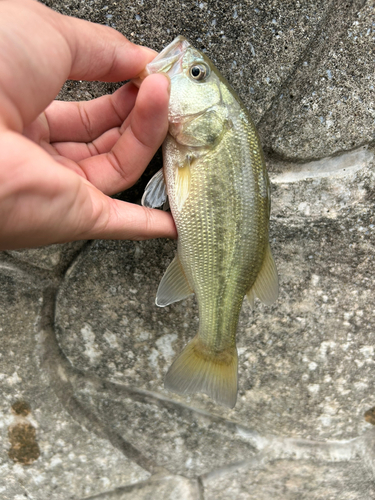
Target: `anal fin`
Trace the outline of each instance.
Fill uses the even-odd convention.
[[[252,308],[254,307],[254,301],[256,295],[264,304],[269,305],[273,304],[277,300],[279,287],[278,284],[278,278],[276,266],[271,251],[269,244],[268,244],[263,262],[262,267],[252,288],[246,294],[249,302]]]
[[[194,293],[189,284],[183,271],[178,255],[174,259],[168,267],[159,285],[156,298],[156,305],[163,307],[175,302],[179,301]]]

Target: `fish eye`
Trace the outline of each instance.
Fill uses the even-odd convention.
[[[202,64],[196,64],[198,65],[193,65],[190,69],[190,75],[194,80],[201,81],[207,77],[209,73],[209,69],[206,65]]]

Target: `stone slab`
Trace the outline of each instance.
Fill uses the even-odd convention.
[[[88,429],[84,429],[69,415],[56,395],[45,371],[40,369],[40,338],[39,329],[43,290],[36,287],[32,277],[20,279],[16,272],[13,277],[0,274],[0,381],[1,387],[0,410],[0,499],[5,500],[28,498],[47,500],[75,499],[146,479],[149,474],[126,458],[105,439],[100,439]],[[20,402],[30,410],[14,412]]]

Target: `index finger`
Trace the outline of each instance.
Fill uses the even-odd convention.
[[[10,128],[20,132],[38,116],[55,98],[67,78],[83,80],[120,81],[134,78],[142,71],[146,64],[154,58],[155,54],[151,49],[135,45],[114,29],[59,14],[36,1],[26,0],[0,0],[0,45],[7,50],[0,50],[0,121]]]
[[[64,23],[66,27],[65,37],[70,46],[72,58],[71,69],[68,79],[79,80],[96,80],[110,82],[128,80],[136,77],[157,54],[154,50],[134,44],[114,29],[79,19],[64,16]]]

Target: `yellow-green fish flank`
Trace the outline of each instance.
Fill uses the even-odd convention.
[[[163,145],[164,169],[157,173],[147,187],[142,201],[145,206],[160,206],[165,202],[167,195],[178,233],[178,248],[176,257],[168,268],[159,286],[156,305],[165,306],[195,293],[199,309],[199,331],[173,363],[166,376],[165,385],[170,390],[185,394],[203,391],[219,403],[234,407],[237,395],[237,366],[236,331],[242,302],[246,293],[252,306],[256,296],[267,304],[274,303],[278,294],[278,279],[268,240],[270,205],[269,183],[258,134],[248,112],[233,89],[208,58],[182,37],[178,37],[147,66],[147,73],[166,72],[171,80],[171,93],[169,109],[169,133]]]

